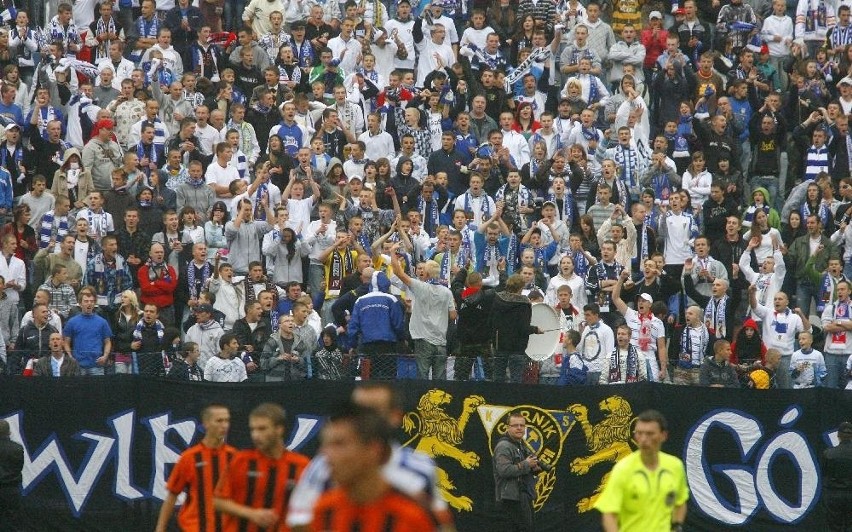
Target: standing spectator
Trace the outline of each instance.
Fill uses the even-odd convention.
[[[798,337],[800,349],[794,352],[791,358],[789,370],[791,374],[793,389],[809,388],[813,388],[821,385],[826,376],[827,372],[823,355],[820,351],[813,349],[813,337],[811,333],[805,332],[801,332]]]
[[[599,384],[619,384],[632,383],[648,380],[647,367],[637,345],[631,342],[631,329],[625,322],[616,327],[616,344],[610,354],[602,357],[602,367]]]
[[[0,521],[11,530],[15,530],[23,524],[21,518],[21,497],[22,471],[24,467],[24,449],[20,444],[10,439],[11,432],[9,422],[2,418],[0,422],[0,470],[4,473],[0,478]]]
[[[826,337],[824,352],[824,357],[826,364],[827,374],[822,385],[828,388],[842,388],[844,384],[844,376],[849,374],[845,366],[847,357],[852,350],[852,303],[850,303],[850,282],[845,280],[838,283],[836,288],[837,294],[837,302],[826,306],[822,314],[821,319]]]
[[[82,151],[82,166],[90,172],[92,183],[97,190],[104,191],[112,189],[112,174],[114,170],[122,165],[122,151],[120,146],[113,138],[114,122],[109,119],[101,119],[94,124],[99,133],[87,142]]]
[[[734,388],[739,388],[739,379],[734,366],[730,364],[731,353],[731,344],[725,340],[717,340],[713,346],[713,357],[709,356],[705,357],[701,365],[699,375],[699,384],[702,386],[717,387]]]
[[[237,216],[225,225],[225,236],[229,245],[229,259],[234,269],[236,275],[247,275],[249,270],[248,266],[250,262],[261,261],[261,244],[263,235],[272,228],[266,220],[273,221],[275,216],[269,205],[268,195],[263,197],[260,204],[265,213],[265,218],[261,220],[255,220],[252,202],[246,198],[240,199]]]
[[[63,330],[65,346],[65,351],[71,354],[79,363],[82,375],[104,375],[104,369],[109,363],[112,331],[106,320],[94,312],[96,299],[93,294],[84,292],[80,296],[80,304],[81,312],[69,320]]]
[[[263,380],[262,374],[256,370],[260,367],[262,351],[273,331],[268,320],[261,319],[262,307],[258,301],[245,303],[245,316],[235,322],[231,332],[237,337],[240,348],[251,357],[251,362],[246,362],[246,370],[249,375],[250,380]],[[260,379],[252,379],[256,374]]]
[[[599,305],[592,303],[583,308],[585,321],[585,325],[582,329],[580,343],[576,346],[581,359],[587,368],[585,384],[598,384],[602,373],[603,363],[603,358],[614,351],[616,345],[615,336],[611,328],[601,318],[601,311]]]
[[[634,77],[639,82],[644,81],[644,71],[642,68],[647,53],[646,48],[637,38],[637,30],[633,24],[625,24],[621,31],[621,40],[617,41],[610,49],[608,59],[612,64],[609,70],[610,74],[610,82],[613,90],[619,86],[621,79],[624,75],[624,65],[634,65]]]
[[[219,344],[220,350],[216,356],[209,359],[206,364],[204,370],[204,380],[212,382],[241,382],[247,380],[246,368],[245,365],[238,355],[239,344],[235,335],[229,333],[222,336],[219,340]]]
[[[10,342],[14,349],[6,353],[6,373],[10,375],[21,375],[29,358],[37,358],[49,354],[50,348],[50,339],[52,334],[60,332],[49,323],[50,311],[46,305],[40,304],[35,304],[32,310],[32,321],[21,327],[14,342]]]
[[[400,257],[396,254],[402,244],[396,242],[391,248],[391,263],[393,272],[411,292],[413,303],[409,331],[414,344],[414,348],[417,365],[418,379],[428,379],[431,370],[433,380],[446,380],[446,366],[447,356],[446,336],[449,320],[455,321],[457,315],[451,291],[438,280],[439,264],[431,260],[425,263],[424,270],[426,282],[411,277],[405,272]]]
[[[76,305],[76,295],[74,290],[67,280],[68,271],[66,267],[62,265],[55,265],[51,271],[51,275],[38,289],[50,292],[50,309],[59,314],[63,320],[67,320],[72,306]]]
[[[666,49],[666,45],[669,34],[663,27],[662,15],[660,11],[654,10],[649,13],[648,20],[648,26],[640,32],[640,42],[645,48],[646,52],[643,63],[644,73],[644,78],[649,86],[650,84],[657,60],[663,53]]]
[[[127,289],[121,295],[121,305],[112,316],[113,344],[114,368],[115,374],[127,374],[134,373],[133,362],[131,353],[133,349],[131,345],[134,340],[133,336],[137,324],[142,318],[142,312],[139,308],[138,300],[135,291]]]
[[[149,376],[164,376],[168,371],[170,365],[166,356],[164,342],[165,328],[163,324],[158,318],[158,309],[156,304],[150,303],[144,305],[143,316],[135,325],[131,347],[136,355],[138,367],[138,374]]]
[[[182,352],[178,353],[167,376],[172,379],[198,382],[203,380],[203,372],[198,365],[198,360],[200,357],[200,351],[198,345],[193,342],[184,342],[182,345]]]
[[[395,379],[397,366],[395,353],[399,352],[399,341],[404,338],[404,312],[398,299],[390,293],[390,282],[384,272],[374,270],[370,283],[370,291],[356,300],[347,327],[347,331],[351,344],[357,346],[358,355],[365,355],[371,362],[370,377],[374,379]]]
[[[304,337],[298,337],[295,333],[295,321],[293,315],[282,315],[278,321],[278,331],[270,336],[263,348],[260,361],[267,382],[303,380],[308,376],[309,359],[305,356],[314,348],[306,342]]]
[[[207,361],[216,355],[220,350],[219,341],[225,333],[221,325],[212,318],[214,310],[213,305],[205,304],[200,304],[195,307],[194,312],[196,323],[190,327],[185,336],[186,341],[191,341],[198,345],[201,353],[200,357],[197,362],[201,369],[205,369]]]
[[[795,12],[795,39],[802,46],[806,47],[806,57],[815,57],[819,48],[823,46],[829,31],[836,23],[836,15],[835,6],[839,4],[825,0],[798,0]]]
[[[179,318],[174,315],[174,296],[177,286],[177,276],[173,267],[165,262],[165,249],[161,243],[155,243],[150,246],[149,257],[145,264],[139,268],[137,276],[141,293],[141,304],[152,303],[158,307],[161,319],[166,326],[174,326]]]
[[[852,520],[852,477],[850,473],[852,466],[852,423],[845,421],[840,424],[837,431],[839,443],[836,447],[830,448],[823,451],[821,465],[823,494],[822,498],[826,511],[827,528],[832,531],[840,531],[847,530]]]
[[[541,332],[537,327],[530,325],[532,314],[532,309],[529,299],[521,293],[526,284],[521,274],[514,274],[506,281],[505,290],[497,293],[494,298],[488,323],[491,331],[491,342],[494,346],[494,372],[493,379],[497,382],[505,382],[507,367],[509,374],[509,382],[519,383],[526,364],[527,358],[524,352],[526,348],[530,334],[540,334]]]
[[[16,235],[8,233],[2,236],[2,257],[0,257],[0,276],[5,280],[4,289],[6,296],[11,304],[17,304],[20,299],[20,295],[25,289],[27,285],[27,278],[26,267],[24,261],[17,257],[15,252],[18,245]]]
[[[42,357],[37,360],[33,368],[35,376],[65,377],[74,376],[80,376],[80,371],[79,364],[70,354],[65,352],[62,336],[59,332],[52,332],[49,338],[49,354]],[[0,519],[3,519],[2,514],[0,514]]]
[[[87,266],[84,280],[84,284],[94,287],[97,294],[97,305],[107,311],[114,311],[121,303],[121,293],[125,290],[133,288],[133,282],[128,265],[123,257],[118,254],[117,238],[111,235],[103,238],[103,248],[87,261]]]

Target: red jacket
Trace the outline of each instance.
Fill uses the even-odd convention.
[[[148,275],[149,267],[147,263],[139,268],[137,275],[141,293],[141,304],[146,304],[151,303],[156,305],[160,308],[171,306],[174,302],[174,293],[177,287],[177,276],[173,267],[168,265],[166,266],[168,270],[168,277],[165,276],[150,280]]]

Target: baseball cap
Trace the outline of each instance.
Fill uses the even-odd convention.
[[[199,304],[194,308],[194,312],[198,313],[200,312],[204,312],[212,314],[214,311],[214,307],[213,309],[212,305],[206,304]]]
[[[837,86],[843,85],[844,84],[852,86],[852,77],[848,76],[847,76],[845,77],[844,77],[838,81]]]
[[[21,131],[21,127],[16,123],[13,122],[5,126],[5,131],[11,131],[11,130],[16,128]]]
[[[652,19],[656,18],[657,19],[661,19],[663,18],[661,13],[659,12],[661,11],[653,10],[655,11],[651,11],[649,15],[649,20]]]
[[[843,422],[839,425],[838,429],[838,433],[841,434],[848,435],[852,435],[852,422]]]
[[[547,206],[552,206],[553,208],[557,208],[557,206],[555,202],[553,201],[546,201],[542,204],[542,208],[546,207]]]
[[[348,178],[348,182],[351,182],[352,180],[356,180],[356,179],[363,183],[364,180],[363,180],[362,176],[355,174],[357,175],[353,175]]]
[[[291,31],[293,30],[300,29],[306,29],[306,25],[305,21],[299,20],[292,23],[291,23],[290,27]]]
[[[108,119],[100,119],[102,120],[98,120],[95,124],[95,128],[98,129],[113,129],[114,127],[114,123],[112,120]]]
[[[641,293],[639,297],[644,300],[650,303],[653,303],[653,299],[651,295],[647,293]]]

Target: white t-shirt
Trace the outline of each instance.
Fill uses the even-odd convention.
[[[775,348],[783,355],[792,355],[794,348],[794,344],[797,333],[804,331],[804,327],[801,319],[798,315],[788,308],[785,312],[777,312],[765,306],[759,304],[753,310],[756,315],[762,320],[762,335],[763,341],[767,348]]]
[[[209,165],[205,174],[205,182],[209,185],[227,186],[236,179],[240,179],[239,174],[236,168],[229,165],[223,168],[223,167],[219,165],[218,161],[214,161]],[[227,199],[229,198],[217,195],[217,199]]]
[[[307,198],[299,199],[288,198],[287,203],[287,208],[289,212],[289,221],[296,230],[297,234],[301,234],[305,232],[311,222],[310,215],[314,204],[312,196]]]
[[[245,365],[240,358],[223,359],[219,356],[214,356],[207,361],[204,370],[204,380],[212,382],[241,382],[247,380],[247,375]]]

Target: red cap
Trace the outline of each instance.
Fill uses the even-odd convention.
[[[765,43],[763,43],[760,49],[760,54],[769,54],[769,49],[767,44]]]
[[[96,122],[94,126],[97,130],[104,129],[114,129],[114,122],[110,119],[101,119]]]

